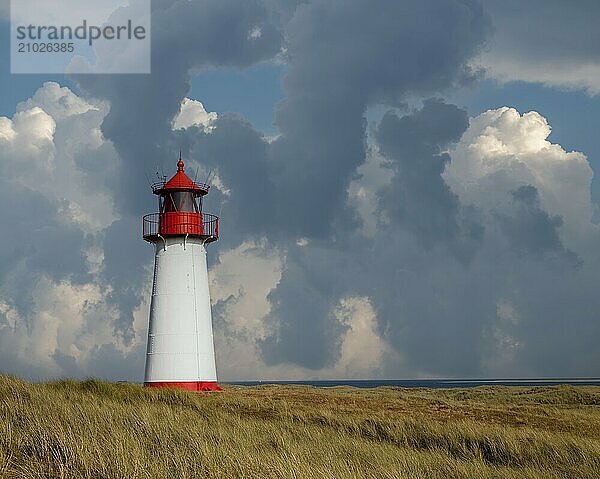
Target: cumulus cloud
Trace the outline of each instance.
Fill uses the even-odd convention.
[[[113,200],[103,188],[103,175],[99,174],[90,179],[80,167],[81,163],[89,165],[109,176],[114,165],[115,153],[110,144],[103,137],[99,127],[107,111],[106,105],[89,103],[73,94],[70,90],[50,81],[45,84],[28,100],[19,104],[13,118],[0,117],[0,140],[2,147],[0,168],[6,178],[18,179],[20,184],[44,195],[48,200],[61,203],[61,209],[82,225],[86,232],[97,232],[109,224],[114,219]]]
[[[79,376],[93,374],[114,378],[118,371],[107,369],[105,364],[95,365],[97,349],[108,346],[123,355],[123,361],[128,360],[139,366],[142,362],[139,357],[141,350],[127,358],[128,354],[142,343],[126,345],[114,336],[110,319],[115,314],[106,302],[101,286],[97,284],[89,283],[77,285],[67,280],[57,282],[40,275],[33,289],[35,314],[25,318],[5,301],[0,301],[0,314],[5,318],[0,323],[0,342],[1,346],[0,361],[5,368],[10,364],[12,371],[29,378],[41,378],[53,376],[75,375]],[[129,369],[125,364],[121,368],[124,374],[120,378],[129,379],[137,377],[137,371]]]
[[[0,137],[5,147],[6,153],[14,155],[17,161],[22,160],[24,169],[30,168],[35,169],[49,170],[53,169],[54,151],[53,139],[56,126],[54,119],[38,106],[18,113],[11,119],[4,117],[0,120]],[[24,156],[16,155],[17,151],[25,154]],[[5,168],[9,167],[8,160],[5,164]]]
[[[588,309],[597,299],[582,292],[577,285],[596,281],[598,229],[591,222],[590,167],[582,153],[566,153],[559,145],[552,145],[546,140],[550,130],[547,121],[537,113],[522,115],[512,109],[504,108],[484,113],[471,121],[457,145],[448,145],[450,160],[445,162],[443,177],[460,203],[447,200],[433,206],[436,211],[452,205],[466,213],[470,223],[478,232],[477,241],[468,243],[471,253],[465,260],[450,254],[448,237],[440,239],[440,245],[427,253],[405,234],[408,228],[402,222],[389,224],[376,235],[373,249],[369,250],[379,282],[371,295],[382,330],[387,332],[389,341],[401,352],[409,369],[429,375],[499,375],[574,374],[575,370],[593,372],[582,366],[587,360],[591,365],[597,356],[593,349],[580,349],[584,337],[570,328],[598,329]],[[407,137],[396,129],[390,133],[390,138],[402,138],[402,151],[412,151],[422,140],[430,148],[431,138],[424,132]],[[431,215],[427,207],[436,195],[425,188],[414,194],[413,215]],[[416,171],[428,178],[427,185],[436,185],[441,168],[432,173],[423,168]],[[408,132],[415,119],[409,116],[396,124]],[[435,114],[425,124],[435,129]],[[572,332],[568,339],[560,334],[566,327]],[[420,163],[422,156],[416,154],[409,161]],[[415,117],[425,117],[425,106]]]
[[[576,248],[590,233],[593,208],[590,193],[593,172],[585,156],[579,152],[567,152],[559,145],[548,141],[551,130],[547,120],[535,111],[521,114],[513,108],[504,107],[485,112],[472,119],[461,140],[451,151],[452,160],[444,170],[443,178],[464,205],[475,205],[480,209],[501,211],[509,207],[514,198],[513,192],[519,188],[530,185],[537,190],[541,207],[550,214],[560,216],[565,225],[560,229],[561,237],[569,247]]]
[[[46,82],[43,87],[36,91],[31,98],[17,105],[17,111],[26,111],[36,107],[40,108],[56,121],[61,121],[73,116],[82,115],[87,112],[92,111],[98,111],[102,109],[101,105],[95,105],[77,96],[68,87],[61,87],[58,83],[52,82]]]
[[[181,107],[179,112],[172,122],[172,129],[186,129],[192,126],[202,127],[206,131],[211,131],[213,128],[213,124],[217,118],[217,114],[214,112],[206,112],[203,104],[196,100],[186,98],[181,102]]]
[[[99,127],[107,111],[105,104],[87,102],[66,88],[50,82],[45,84],[29,99],[19,104],[12,118],[0,117],[0,181],[2,200],[6,206],[0,214],[2,224],[10,224],[12,233],[6,239],[0,259],[0,336],[3,365],[12,364],[12,370],[28,377],[38,377],[66,374],[58,358],[67,358],[83,372],[91,366],[91,352],[107,343],[127,351],[129,347],[113,335],[115,310],[106,299],[111,287],[102,278],[104,252],[101,246],[103,232],[116,218],[113,199],[106,190],[100,170],[109,175],[116,157],[112,145],[103,138]]]
[[[268,243],[264,240],[257,242],[248,242],[220,254],[218,263],[210,270],[210,283],[215,325],[215,338],[220,374],[224,377],[241,380],[268,379],[272,380],[301,379],[316,377],[324,379],[383,377],[385,365],[399,357],[390,345],[380,336],[374,311],[367,297],[351,297],[341,298],[333,309],[331,317],[338,323],[344,326],[345,331],[340,342],[340,354],[331,366],[316,371],[295,362],[279,364],[268,364],[263,361],[258,345],[272,334],[271,324],[263,319],[270,313],[272,307],[269,296],[281,279],[286,260],[277,249],[269,248]],[[299,345],[303,344],[299,338]]]
[[[521,376],[547,374],[593,374],[584,364],[593,364],[597,355],[594,348],[579,348],[584,340],[580,330],[597,330],[589,304],[596,304],[596,298],[581,290],[577,283],[594,284],[597,266],[597,229],[587,217],[585,241],[567,244],[564,232],[579,209],[566,207],[561,216],[543,204],[538,188],[515,175],[502,184],[506,201],[467,201],[445,182],[446,171],[451,171],[455,162],[468,170],[488,161],[493,170],[496,160],[470,148],[476,128],[493,132],[493,120],[472,119],[469,127],[461,110],[438,101],[428,102],[420,109],[401,117],[391,113],[384,117],[374,135],[382,159],[371,160],[369,169],[379,169],[381,176],[371,173],[355,180],[354,191],[367,190],[363,198],[379,197],[378,222],[374,234],[367,234],[361,229],[351,231],[336,228],[337,241],[308,241],[289,248],[279,285],[270,295],[272,308],[266,319],[274,332],[260,343],[267,365],[292,364],[321,373],[341,362],[350,328],[336,313],[340,306],[333,298],[355,297],[368,299],[373,308],[378,349],[385,352],[387,344],[396,356],[386,355],[378,374],[398,376]],[[553,161],[557,151],[585,174],[590,169],[582,154],[567,154],[557,145],[546,145],[547,121],[541,117],[533,125],[546,125],[542,139],[537,127],[525,123],[504,136],[505,148],[513,152],[546,151],[549,155],[544,178],[564,175],[564,163]],[[589,182],[579,181],[573,199],[588,198],[584,210],[590,209]],[[524,160],[516,154],[504,160],[515,168]],[[577,325],[567,339],[560,332],[572,322]],[[459,155],[462,148],[471,151],[466,160]],[[301,350],[310,343],[311,355],[303,355]],[[478,187],[467,177],[470,187]],[[436,226],[425,228],[433,220]],[[439,214],[444,221],[436,223]]]

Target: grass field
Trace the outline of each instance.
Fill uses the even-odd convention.
[[[63,381],[47,384],[30,384],[11,377],[0,377],[0,478],[414,478],[574,478],[600,478],[600,388],[563,386],[530,388],[489,387],[441,390],[382,388],[368,390],[349,388],[319,389],[301,386],[226,387],[224,393],[186,393],[170,390],[148,390],[136,385],[112,384],[91,380],[81,382]]]

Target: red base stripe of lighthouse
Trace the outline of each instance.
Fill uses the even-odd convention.
[[[201,392],[208,391],[222,391],[222,389],[217,382],[198,381],[194,382],[146,382],[145,385],[146,387],[157,388],[170,388],[181,389],[189,391]]]

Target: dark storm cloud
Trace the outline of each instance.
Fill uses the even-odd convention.
[[[422,108],[401,118],[392,113],[386,114],[373,134],[380,151],[393,174],[390,185],[378,193],[382,219],[373,238],[364,238],[359,233],[336,230],[341,240],[293,249],[277,289],[271,293],[273,309],[268,319],[279,326],[274,335],[262,344],[264,358],[269,362],[293,362],[314,369],[333,364],[338,357],[341,336],[345,330],[330,314],[341,297],[359,295],[371,298],[377,314],[380,332],[405,356],[406,374],[422,371],[474,373],[478,368],[478,344],[484,319],[494,315],[493,286],[479,293],[480,300],[467,309],[468,299],[474,286],[480,287],[480,278],[475,279],[464,260],[475,255],[483,234],[483,228],[472,211],[463,209],[440,175],[448,158],[445,149],[460,138],[468,124],[466,112],[437,100],[427,100]]]
[[[383,118],[375,133],[381,153],[394,173],[390,186],[380,191],[380,205],[385,218],[372,238],[335,230],[346,235],[342,241],[314,243],[290,251],[280,284],[270,297],[273,308],[267,320],[277,327],[273,335],[261,344],[264,358],[268,363],[292,362],[314,370],[333,363],[339,356],[340,339],[346,328],[330,315],[340,297],[356,295],[369,297],[377,315],[379,333],[402,355],[402,362],[386,372],[391,375],[480,376],[491,370],[511,371],[512,375],[527,375],[550,367],[540,368],[535,354],[545,354],[557,370],[573,375],[576,360],[561,364],[559,358],[568,348],[562,345],[560,334],[540,335],[545,321],[555,322],[550,330],[558,331],[566,326],[564,314],[567,308],[554,303],[567,298],[573,309],[576,278],[584,274],[574,255],[562,245],[559,234],[562,221],[541,209],[535,188],[529,186],[518,189],[512,195],[514,203],[509,212],[488,215],[474,208],[465,209],[440,177],[447,159],[442,152],[460,138],[467,125],[464,111],[439,101],[425,101],[423,108],[401,118],[391,113]],[[515,309],[515,318],[504,317],[501,308],[505,302]],[[565,278],[570,278],[568,290],[553,296]],[[570,332],[571,349],[579,333]],[[585,323],[578,311],[576,321]]]
[[[437,247],[426,251],[419,245],[414,236],[398,227],[392,227],[380,235],[373,241],[371,277],[375,280],[372,286],[363,292],[372,299],[377,315],[380,333],[403,355],[403,370],[398,373],[420,376],[474,376],[481,373],[481,330],[494,318],[496,311],[495,299],[497,278],[489,270],[479,269],[479,262],[472,260],[466,265],[447,253],[446,249]]]
[[[369,252],[373,267],[370,274],[375,280],[374,287],[363,291],[371,298],[376,311],[381,334],[403,355],[404,362],[400,374],[444,377],[497,375],[528,376],[539,374],[593,374],[593,358],[598,356],[594,348],[580,349],[587,341],[582,331],[597,334],[599,329],[592,312],[597,300],[580,290],[578,284],[592,282],[589,269],[581,270],[561,244],[555,252],[541,256],[535,249],[537,242],[549,243],[557,231],[543,229],[546,234],[524,235],[518,248],[498,234],[501,228],[491,218],[486,223],[485,234],[472,258],[465,264],[438,247],[426,251],[403,228],[395,227],[376,237]],[[520,212],[514,221],[522,224],[527,221],[528,212]],[[584,367],[582,358],[588,358],[589,364]],[[503,305],[509,305],[507,313],[502,311]]]
[[[277,287],[268,295],[272,310],[266,319],[271,332],[260,344],[263,359],[270,365],[285,362],[293,363],[312,369],[318,369],[335,361],[339,355],[342,335],[347,328],[334,317],[333,311],[342,295],[348,293],[352,281],[348,281],[356,271],[356,265],[348,261],[349,249],[328,242],[324,245],[318,244],[308,247],[290,246],[286,259],[286,265],[282,273],[282,278]]]
[[[276,232],[283,231],[294,240],[299,237],[327,237],[335,231],[341,236],[358,223],[354,212],[346,208],[348,186],[366,157],[366,121],[364,115],[368,105],[380,102],[398,103],[411,94],[437,91],[472,79],[472,73],[466,66],[468,59],[478,49],[486,34],[488,25],[480,9],[473,3],[451,2],[441,5],[434,2],[356,2],[314,2],[299,7],[287,30],[289,70],[284,83],[287,96],[278,107],[276,121],[282,135],[270,146],[274,165],[273,181],[277,189]],[[270,297],[274,307],[269,319],[280,327],[275,335],[261,345],[263,357],[269,362],[294,362],[315,369],[331,364],[338,356],[341,329],[329,315],[341,295],[312,285],[313,280],[322,285],[343,283],[340,264],[349,265],[348,258],[343,261],[331,260],[335,250],[329,250],[329,255],[319,255],[313,268],[307,268],[306,257],[301,264],[294,264],[299,258],[288,256],[281,282]],[[451,137],[459,135],[466,125],[464,111],[458,125],[452,129]],[[335,274],[331,277],[317,280],[319,269]],[[302,255],[311,258],[308,251]]]
[[[390,111],[384,116],[375,133],[375,137],[381,153],[387,160],[387,165],[393,173],[391,183],[379,193],[379,208],[391,223],[400,225],[412,232],[425,247],[430,247],[436,243],[452,243],[462,236],[465,228],[470,226],[463,216],[457,196],[452,192],[441,176],[450,157],[445,151],[451,143],[458,141],[468,126],[467,112],[452,105],[448,105],[439,100],[427,100],[419,111],[401,118]],[[476,237],[479,232],[477,228],[472,225],[471,231],[466,231],[467,236]]]
[[[483,0],[483,4],[493,19],[496,34],[490,45],[492,49],[498,49],[500,53],[535,62],[547,60],[572,62],[577,61],[587,64],[600,61],[600,31],[597,27],[597,20],[600,16],[600,3],[594,0],[576,0],[569,3],[569,8],[565,8],[566,4],[559,0],[529,0],[525,2],[517,0],[508,0],[500,3],[492,0]]]
[[[375,304],[383,330],[392,330],[392,334],[409,327],[410,322],[403,319],[402,311],[408,311],[413,318],[419,316],[419,305],[427,306],[431,324],[440,319],[440,312],[437,301],[425,301],[430,288],[408,275],[415,258],[426,259],[428,250],[437,245],[449,246],[464,256],[469,255],[482,230],[479,224],[465,221],[458,200],[440,176],[449,156],[444,152],[449,144],[458,140],[468,125],[467,112],[438,100],[427,100],[421,109],[401,118],[393,113],[386,114],[373,135],[393,175],[390,184],[379,193],[379,206],[384,218],[374,241],[377,247],[370,248],[374,240],[357,237],[355,232],[335,231],[341,237],[349,234],[353,236],[335,243],[291,249],[294,254],[288,255],[280,284],[270,297],[273,308],[268,320],[279,326],[275,334],[261,345],[266,362],[292,362],[315,369],[334,363],[338,356],[341,336],[345,330],[330,315],[341,296],[356,293],[378,298]],[[417,353],[423,348],[422,336],[411,334],[409,349],[414,345]],[[441,340],[450,333],[444,328],[438,328]],[[465,364],[455,360],[456,367],[464,369]],[[394,345],[405,343],[394,336]],[[456,272],[462,269],[450,259]],[[443,280],[439,290],[449,288]],[[413,287],[403,288],[406,279]],[[465,341],[465,328],[459,328]],[[407,259],[402,252],[411,252]],[[455,308],[464,307],[460,301]],[[445,247],[443,255],[449,255]]]
[[[138,232],[124,225],[139,225],[139,217],[152,204],[147,184],[138,179],[158,167],[168,174],[181,144],[171,130],[171,121],[178,112],[181,102],[188,90],[191,70],[219,66],[245,67],[272,57],[281,50],[282,34],[269,20],[269,13],[260,1],[203,0],[194,2],[184,1],[166,1],[153,3],[152,46],[152,75],[79,76],[75,78],[84,92],[93,97],[109,100],[111,108],[102,125],[102,132],[114,145],[122,160],[121,170],[115,172],[109,185],[113,193],[117,210],[123,217],[122,221],[109,229],[105,246],[105,278],[113,287],[113,299],[119,306],[121,318],[116,322],[122,333],[129,335],[133,319],[133,310],[140,304],[144,276],[140,270],[141,260],[139,256],[140,249]],[[114,228],[124,228],[128,230],[126,235],[112,236]],[[252,37],[251,31],[260,31],[260,35]]]
[[[585,89],[594,95],[600,93],[600,84],[597,72],[600,67],[600,31],[597,27],[597,20],[600,16],[600,3],[595,0],[577,0],[566,3],[560,0],[530,0],[526,1],[510,0],[500,2],[492,0],[483,0],[483,5],[490,15],[494,24],[495,33],[483,58],[483,64],[492,76],[509,81],[518,81],[537,82],[554,87]]]
[[[209,201],[224,200],[223,214],[230,222],[221,231],[240,242],[248,235],[255,237],[263,234],[285,249],[288,241],[294,244],[298,237],[327,236],[335,224],[349,228],[356,224],[356,216],[345,207],[348,186],[366,155],[366,107],[376,102],[399,102],[412,93],[436,91],[469,81],[474,76],[465,64],[480,45],[490,27],[481,10],[474,2],[451,1],[440,6],[437,2],[406,2],[386,1],[374,6],[371,1],[300,3],[285,31],[285,46],[289,69],[285,79],[286,99],[279,105],[275,120],[282,135],[269,145],[245,121],[222,117],[211,136],[197,130],[172,133],[170,123],[189,88],[189,70],[217,66],[244,67],[280,53],[283,35],[274,21],[290,19],[294,3],[269,11],[261,2],[208,1],[194,2],[162,2],[155,5],[153,15],[153,75],[147,76],[77,77],[84,91],[111,102],[111,111],[104,121],[103,132],[114,144],[123,161],[123,173],[115,175],[114,191],[121,214],[142,213],[142,204],[150,205],[144,183],[131,184],[131,172],[147,171],[171,158],[179,145],[197,146],[190,154],[215,167],[232,194],[228,199],[213,194]],[[283,320],[302,315],[289,293],[273,293]],[[130,322],[135,295],[127,294],[120,300],[121,312]],[[140,287],[141,283],[120,282],[120,277],[108,272],[116,291]],[[124,252],[139,247],[137,237],[120,246]],[[309,321],[322,321],[324,307],[309,315]],[[134,264],[126,257],[119,267],[135,272]],[[316,345],[306,354],[326,358],[314,353],[322,348]],[[295,283],[291,278],[281,282],[292,290]],[[261,33],[254,39],[249,35],[253,30]],[[290,265],[285,274],[293,274],[294,266]],[[127,319],[118,321],[125,328]]]
[[[572,261],[576,261],[575,255],[571,252],[566,250],[562,244],[559,234],[559,229],[563,223],[561,216],[551,216],[541,208],[537,189],[530,185],[525,185],[512,192],[515,214],[511,216],[505,215],[499,215],[498,220],[513,249],[520,254],[532,255],[542,258],[547,254],[555,253],[571,257]]]
[[[478,50],[488,30],[488,24],[480,8],[473,2],[388,1],[374,2],[360,0],[355,2],[335,1],[317,1],[299,6],[286,31],[289,70],[284,81],[286,96],[278,108],[275,119],[282,136],[271,147],[271,153],[279,165],[274,177],[281,199],[277,219],[285,231],[301,236],[326,235],[335,217],[339,221],[343,214],[350,221],[353,214],[345,208],[348,185],[358,166],[364,162],[366,145],[364,112],[369,104],[401,102],[410,94],[437,91],[469,80],[473,74],[466,66],[468,59]]]
[[[89,95],[110,101],[111,109],[102,126],[103,134],[112,141],[124,161],[123,170],[139,174],[173,159],[180,145],[172,144],[171,120],[179,110],[180,103],[189,89],[190,71],[215,66],[245,67],[274,56],[281,49],[282,33],[269,20],[268,12],[259,1],[204,0],[195,2],[183,1],[158,3],[153,7],[152,50],[152,75],[77,76],[76,81]],[[113,189],[122,198],[118,206],[122,212],[139,214],[146,203],[146,185],[139,182],[132,182],[129,174],[115,175]],[[260,28],[260,37],[250,38],[251,31]]]
[[[573,267],[567,258],[561,262],[554,258],[538,261],[511,271],[511,283],[512,289],[508,295],[514,303],[516,319],[510,326],[510,332],[521,343],[516,362],[518,373],[522,375],[532,374],[549,377],[596,376],[600,357],[597,341],[600,336],[600,322],[597,317],[600,306],[600,299],[597,290],[599,265],[597,260]]]
[[[468,126],[468,118],[465,111],[439,100],[426,100],[421,109],[400,118],[393,113],[386,113],[374,134],[380,152],[393,174],[390,184],[379,192],[379,207],[384,219],[367,254],[373,259],[373,285],[366,285],[365,294],[374,299],[381,332],[387,334],[393,345],[404,354],[407,365],[414,371],[428,371],[447,375],[476,373],[478,366],[478,346],[482,325],[495,313],[492,287],[482,289],[471,263],[483,240],[484,228],[474,210],[463,208],[441,176],[450,158],[446,151],[451,144],[458,141]],[[479,289],[478,301],[470,299],[475,286]]]
[[[224,206],[224,212],[227,220],[222,223],[221,230],[224,247],[237,245],[250,236],[260,237],[272,231],[272,219],[277,206],[276,186],[271,180],[272,163],[268,155],[268,145],[261,134],[242,118],[232,115],[222,115],[214,124],[214,130],[209,134],[198,128],[191,128],[186,131],[182,130],[176,133],[184,145],[188,145],[191,158],[198,158],[200,163],[208,170],[218,171],[219,177],[230,190],[227,198],[214,188],[206,199],[209,209],[218,213],[217,207]]]

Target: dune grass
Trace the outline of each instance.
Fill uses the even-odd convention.
[[[529,388],[489,387],[442,390],[383,388],[366,390],[342,387],[322,389],[300,386],[226,387],[224,393],[186,393],[173,390],[148,390],[136,385],[106,383],[94,380],[30,384],[11,377],[0,377],[0,478],[418,478],[540,478],[600,478],[600,388],[563,386]]]

